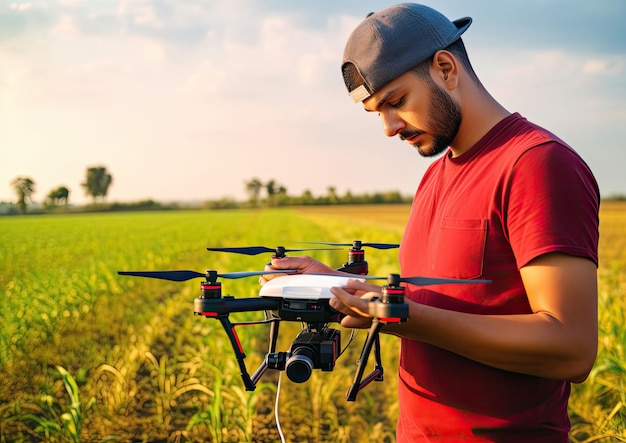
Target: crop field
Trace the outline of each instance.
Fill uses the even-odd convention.
[[[308,381],[299,385],[268,369],[253,392],[245,390],[230,343],[219,322],[193,314],[193,300],[200,295],[199,280],[176,282],[120,276],[116,271],[185,269],[203,272],[208,269],[224,272],[262,270],[269,255],[249,256],[206,251],[206,247],[265,245],[301,248],[308,241],[350,242],[357,239],[367,242],[399,242],[409,209],[407,205],[387,206],[324,207],[220,211],[177,211],[0,217],[0,442],[277,442],[282,434],[288,442],[393,442],[397,415],[396,386],[397,338],[381,336],[385,381],[372,383],[359,393],[355,403],[344,399],[353,378],[366,331],[358,332],[331,372],[315,371]],[[626,261],[626,204],[608,203],[602,205],[599,283],[600,350],[594,370],[586,383],[574,385],[570,406],[572,443],[626,441],[625,361]],[[268,347],[269,328],[265,323],[237,328],[251,374],[263,360]],[[396,271],[397,250],[366,250],[371,275],[383,275]],[[259,293],[257,277],[222,280],[224,296],[253,297]],[[335,268],[347,260],[347,247],[336,250],[305,252]],[[282,322],[277,350],[286,351],[302,326],[297,322]],[[245,321],[262,320],[262,313],[233,313],[230,320]],[[341,329],[341,346],[348,344],[350,331]]]

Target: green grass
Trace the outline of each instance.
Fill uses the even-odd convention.
[[[212,269],[222,272],[263,269],[270,256],[245,256],[205,251],[207,246],[237,246],[252,245],[300,247],[299,241],[337,241],[399,242],[409,207],[400,206],[296,208],[261,210],[83,214],[0,218],[0,421],[0,442],[153,441],[274,442],[279,437],[273,413],[278,373],[268,370],[254,392],[245,391],[228,339],[218,322],[193,315],[193,299],[200,294],[199,280],[181,283],[117,276],[117,270]],[[278,410],[282,429],[288,440],[319,442],[393,441],[397,415],[396,380],[397,339],[382,336],[385,382],[369,385],[353,403],[344,401],[365,335],[362,331],[332,372],[315,372],[308,382],[296,385],[283,376]],[[571,410],[573,425],[572,442],[626,441],[624,384],[626,335],[624,331],[626,283],[623,271],[626,261],[626,205],[607,205],[602,207],[600,286],[600,349],[596,366],[588,382],[573,387]],[[260,364],[267,348],[267,325],[238,327],[250,373]],[[396,271],[397,250],[367,251],[371,274],[382,275]],[[249,298],[258,292],[257,278],[222,281],[225,294]],[[308,253],[336,268],[347,259],[347,247],[339,250]],[[278,348],[285,351],[301,327],[297,323],[283,324]],[[235,320],[259,319],[253,313],[233,314]],[[342,344],[347,343],[347,331],[342,331]]]
[[[0,240],[4,248],[0,260],[0,375],[3,381],[0,391],[0,415],[3,442],[25,440],[70,441],[69,422],[62,418],[77,417],[83,438],[113,440],[253,441],[276,441],[278,437],[273,412],[276,376],[269,371],[254,392],[244,391],[230,345],[218,322],[193,315],[193,299],[199,295],[199,281],[180,283],[117,276],[117,270],[191,269],[201,272],[210,268],[222,272],[263,269],[269,256],[243,256],[205,251],[207,246],[279,245],[296,246],[298,241],[348,241],[354,240],[398,242],[399,227],[377,229],[374,238],[366,236],[372,229],[372,220],[346,220],[342,214],[325,220],[295,210],[180,212],[17,217],[0,219]],[[344,412],[365,407],[348,405],[343,398],[354,370],[355,354],[333,373],[315,374],[309,384],[295,385],[283,379],[280,411],[285,434],[315,436],[316,441],[336,441],[341,426],[345,434],[358,415]],[[267,346],[267,327],[263,325],[237,329],[248,353],[246,360],[251,372],[260,364]],[[224,293],[242,297],[254,296],[259,289],[255,278],[223,281]],[[68,393],[58,367],[74,377],[82,399],[95,399],[81,408]],[[338,267],[347,259],[346,249],[311,253],[319,259]],[[280,346],[284,349],[298,332],[300,324],[282,326]],[[381,265],[395,263],[395,251],[379,253]],[[386,429],[393,429],[393,408],[390,416],[380,415]],[[364,419],[359,425],[366,432],[377,425]],[[395,350],[391,347],[388,366],[393,373]],[[394,393],[393,381],[377,389]],[[373,401],[366,413],[379,413]],[[406,214],[407,206],[388,210]],[[318,401],[320,396],[333,397],[332,402]],[[336,413],[343,411],[345,419],[338,419]],[[253,314],[241,314],[243,321]]]

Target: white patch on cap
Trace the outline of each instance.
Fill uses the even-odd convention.
[[[371,95],[365,86],[366,85],[361,85],[349,93],[350,96],[356,104],[357,103],[363,101]]]

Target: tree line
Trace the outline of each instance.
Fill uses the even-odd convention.
[[[244,181],[247,200],[242,202],[226,197],[215,200],[209,200],[194,206],[206,209],[224,209],[268,207],[304,205],[367,204],[394,203],[405,203],[410,201],[410,197],[406,197],[397,191],[378,192],[371,194],[355,195],[348,191],[342,195],[338,194],[336,187],[328,186],[324,195],[315,195],[308,189],[299,195],[290,195],[286,187],[273,179],[263,182],[257,177]],[[181,203],[162,204],[151,199],[128,203],[106,203],[106,198],[113,181],[113,176],[104,165],[86,168],[85,180],[81,184],[86,194],[93,199],[93,204],[86,208],[90,210],[139,210],[188,208],[189,204]],[[17,198],[16,205],[1,203],[0,212],[11,213],[26,213],[29,206],[34,204],[33,196],[37,190],[37,185],[33,177],[19,176],[10,182]],[[70,204],[71,190],[64,184],[50,190],[43,201],[42,212],[66,210]]]
[[[306,189],[299,195],[290,195],[285,186],[279,183],[275,179],[271,179],[264,183],[260,179],[255,177],[245,182],[245,188],[248,196],[247,205],[252,207],[267,206],[314,205],[359,204],[379,204],[406,203],[411,201],[411,197],[404,196],[398,191],[393,191],[377,192],[370,194],[354,194],[349,190],[340,196],[335,186],[328,186],[326,189],[326,194],[315,196],[310,189]]]
[[[105,166],[95,166],[87,168],[85,181],[80,185],[84,188],[86,195],[91,196],[95,204],[99,197],[103,202],[108,193],[109,188],[113,182],[113,178]],[[29,203],[33,203],[33,196],[38,188],[33,178],[26,176],[19,176],[11,181],[11,185],[17,197],[16,206],[20,213],[27,213],[27,208]],[[62,185],[50,190],[44,201],[43,206],[48,209],[61,206],[67,207],[69,203],[70,190],[66,185]]]

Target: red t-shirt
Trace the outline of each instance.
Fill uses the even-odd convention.
[[[530,123],[518,114],[513,114],[500,122],[468,152],[454,159],[447,155],[430,166],[417,190],[399,254],[402,275],[492,280],[491,284],[461,285],[440,285],[429,287],[407,286],[407,297],[416,302],[441,308],[477,314],[521,314],[532,312],[518,270],[539,255],[555,251],[588,258],[597,263],[599,191],[590,169],[570,147],[550,133]],[[399,391],[400,413],[397,430],[398,442],[446,442],[479,441],[506,443],[567,442],[570,425],[567,411],[570,383],[505,371],[484,365],[434,346],[402,338],[399,368]]]

